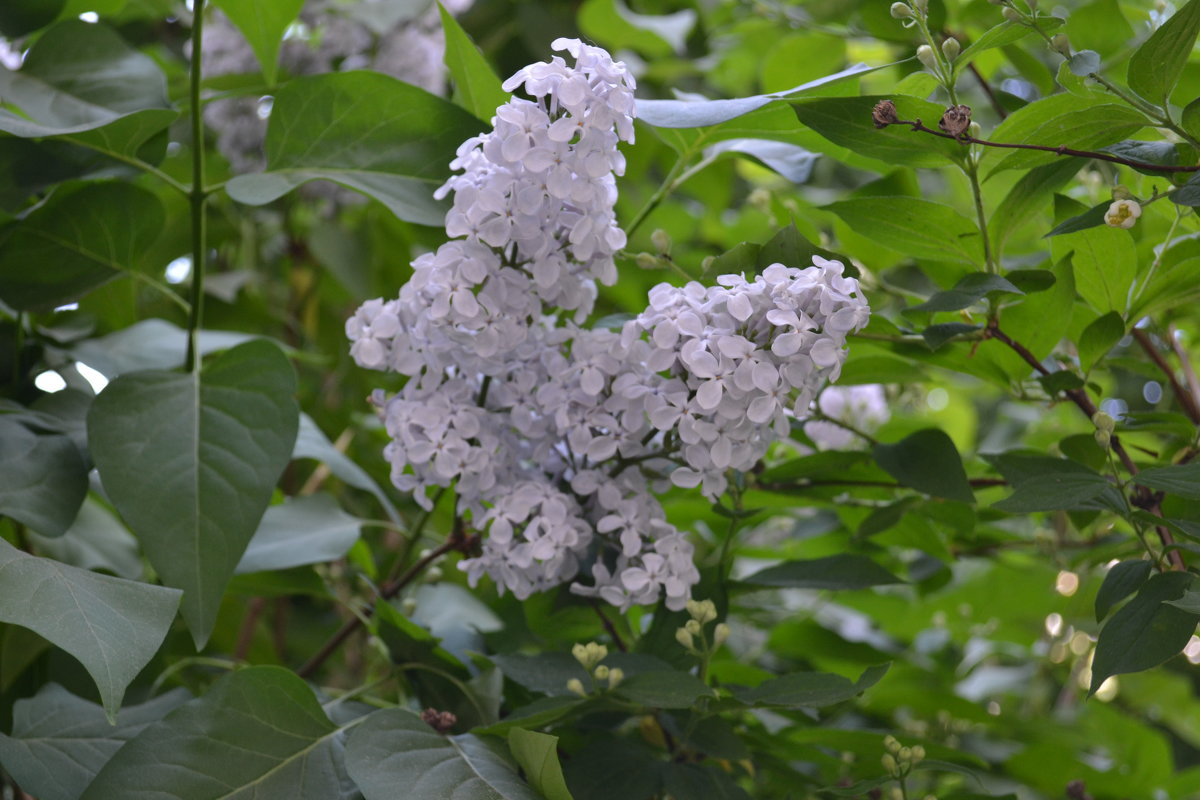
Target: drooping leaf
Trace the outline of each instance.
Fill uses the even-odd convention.
[[[902,484],[931,495],[969,503],[974,503],[974,497],[957,449],[948,435],[939,429],[930,428],[917,432],[894,444],[882,443],[874,445],[873,452],[877,464]]]
[[[977,55],[987,50],[1013,44],[1034,31],[1032,27],[1007,20],[989,29],[960,53],[959,57],[955,62],[955,69],[967,63]],[[1050,32],[1064,24],[1064,20],[1056,17],[1039,16],[1038,25],[1043,31]]]
[[[355,793],[342,763],[341,729],[327,718],[311,688],[292,672],[279,667],[259,666],[235,671],[221,678],[201,697],[189,702],[148,726],[124,745],[105,765],[80,800],[111,800],[118,797],[222,798],[245,800],[252,798],[286,797],[292,800],[351,800]]]
[[[1074,461],[1043,456],[1012,454],[985,455],[987,460],[997,467],[1012,486],[1013,494],[994,504],[994,508],[1013,513],[1085,508],[1087,502],[1097,498],[1111,488],[1107,480],[1101,475]]]
[[[1153,565],[1150,561],[1143,559],[1118,562],[1110,568],[1095,598],[1095,615],[1098,622],[1102,621],[1116,604],[1138,590],[1148,578]]]
[[[860,155],[881,160],[887,163],[916,167],[938,167],[953,163],[962,156],[963,146],[953,141],[913,131],[907,126],[892,125],[882,129],[876,128],[872,120],[872,109],[882,100],[894,101],[899,119],[920,120],[931,127],[941,118],[945,108],[919,98],[898,95],[888,96],[809,98],[793,101],[793,108],[801,123],[827,139]]]
[[[236,177],[226,184],[226,190],[238,202],[262,206],[311,180],[330,180],[379,200],[401,219],[425,225],[443,225],[445,205],[433,200],[433,191],[450,175],[449,165],[459,144],[485,127],[471,113],[416,87],[373,72],[343,72],[295,79],[282,86],[275,98],[266,139],[267,172]]]
[[[1069,218],[1058,225],[1045,235],[1046,238],[1091,228],[1105,224],[1104,218],[1111,206],[1111,202],[1102,202],[1082,214]]]
[[[138,270],[144,266],[146,252],[159,236],[165,221],[162,204],[154,194],[137,186],[125,183],[96,183],[83,185],[72,191],[60,191],[18,223],[0,230],[0,298],[11,307],[22,310],[46,310],[78,299],[92,290],[125,273]]]
[[[322,493],[304,497],[296,497],[282,504],[269,506],[235,570],[235,574],[283,569],[308,564],[323,563],[341,558],[358,539],[362,520],[343,512],[331,495]]]
[[[1195,575],[1179,572],[1170,572],[1152,576],[1132,600],[1116,612],[1100,632],[1092,665],[1092,679],[1089,693],[1094,693],[1109,676],[1148,669],[1179,653],[1187,643],[1195,630],[1200,616],[1167,603],[1181,598],[1194,581]]]
[[[533,788],[547,800],[574,800],[567,787],[557,753],[558,737],[514,727],[506,736],[511,754],[521,767]]]
[[[432,800],[542,800],[518,775],[515,766],[497,741],[472,735],[442,736],[413,713],[398,709],[387,709],[373,713],[351,733],[346,746],[346,767],[366,800],[394,800],[399,790],[411,797]]]
[[[1125,334],[1125,324],[1122,316],[1113,310],[1096,319],[1086,327],[1080,335],[1078,346],[1081,368],[1086,372],[1111,350]]]
[[[274,86],[278,67],[278,53],[285,31],[296,18],[305,0],[256,0],[252,4],[239,0],[212,0],[213,4],[222,10],[233,24],[239,29],[254,52],[268,86]]]
[[[44,685],[35,697],[16,701],[13,711],[13,730],[11,736],[0,735],[0,762],[26,791],[43,800],[77,800],[107,761],[130,739],[191,698],[186,690],[176,689],[137,706],[126,706],[115,716],[115,723],[108,719],[103,708],[73,695],[56,683]]]
[[[958,337],[978,331],[981,326],[974,324],[956,322],[932,324],[921,331],[921,335],[929,349],[936,351],[948,342]]]
[[[1181,75],[1195,44],[1200,27],[1200,2],[1191,0],[1156,30],[1135,51],[1129,60],[1127,79],[1130,88],[1151,102],[1165,105]]]
[[[1200,462],[1193,462],[1185,465],[1175,465],[1147,469],[1134,476],[1133,480],[1140,485],[1192,500],[1200,500]]]
[[[828,673],[800,672],[769,680],[752,689],[734,689],[734,698],[748,705],[759,706],[796,708],[829,706],[852,698],[878,683],[888,671],[890,664],[883,664],[867,668],[855,682],[842,676]]]
[[[764,569],[745,578],[743,582],[756,586],[764,586],[832,590],[851,590],[867,588],[874,586],[904,583],[901,579],[868,557],[854,554],[838,554],[818,559],[789,561]]]
[[[68,435],[53,433],[36,433],[8,414],[0,417],[0,515],[8,516],[47,536],[59,536],[66,532],[74,520],[87,492],[87,466],[77,447]]]
[[[682,709],[691,708],[699,698],[712,695],[712,691],[702,682],[692,674],[675,670],[643,671],[627,677],[616,689],[617,694],[634,703],[657,708],[674,709]]]
[[[456,102],[481,120],[488,121],[494,116],[497,108],[510,100],[511,95],[501,89],[501,81],[474,43],[451,14],[439,2],[438,7],[446,43],[444,61],[454,83],[454,95]]]
[[[5,588],[0,594],[0,620],[29,628],[79,660],[97,684],[106,712],[111,718],[119,708],[126,688],[157,651],[169,629],[181,597],[177,590],[98,574],[23,553],[0,539],[0,583]]]
[[[310,458],[324,463],[334,475],[349,485],[368,492],[378,500],[393,521],[399,519],[396,509],[388,496],[369,474],[335,447],[307,414],[301,413],[298,434],[292,456],[293,459]]]
[[[970,273],[959,280],[952,289],[937,292],[924,302],[906,309],[905,312],[921,312],[954,311],[969,307],[990,294],[997,293],[1025,294],[1006,279],[998,275],[983,273]]]
[[[212,629],[225,587],[266,510],[275,483],[291,455],[298,427],[294,371],[276,345],[257,339],[220,354],[200,374],[153,371],[128,373],[111,382],[94,403],[87,422],[92,454],[108,496],[142,542],[149,560],[167,584],[185,590],[182,611],[198,647],[203,645]]]

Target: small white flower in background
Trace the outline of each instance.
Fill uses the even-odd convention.
[[[884,387],[878,384],[846,386],[830,386],[820,393],[816,406],[825,417],[847,423],[864,432],[871,433],[890,419],[890,412]],[[820,450],[839,450],[866,445],[855,434],[833,422],[816,420],[805,423],[804,431]]]
[[[626,242],[613,212],[625,160],[616,145],[633,139],[634,77],[603,49],[561,38],[552,47],[574,57],[527,66],[503,84],[508,91],[522,87],[534,100],[515,98],[496,110],[493,130],[464,142],[451,165],[457,171],[437,193],[454,197],[445,222],[451,241],[413,261],[413,275],[394,301],[368,300],[345,324],[358,365],[410,376],[403,389],[390,399],[380,390],[371,398],[392,439],[385,449],[395,485],[429,508],[429,488],[455,486],[459,509],[484,536],[480,555],[459,562],[473,587],[485,575],[520,599],[567,582],[576,594],[601,598],[621,608],[663,600],[674,611],[684,608],[699,578],[690,541],[669,523],[656,496],[675,486],[698,487],[713,500],[725,490],[727,469],[749,470],[790,428],[790,418],[805,416],[820,387],[840,374],[848,334],[866,324],[870,312],[855,280],[844,277],[842,263],[816,258],[811,266],[772,265],[751,279],[725,274],[717,286],[660,284],[650,291],[648,308],[618,331],[578,328],[592,311],[597,284],[616,281],[615,254]]]
[[[1127,229],[1132,228],[1143,211],[1139,203],[1131,199],[1120,199],[1113,202],[1106,213],[1104,218],[1106,225]]]

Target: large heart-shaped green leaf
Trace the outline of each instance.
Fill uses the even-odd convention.
[[[442,225],[446,206],[432,199],[432,193],[450,174],[449,164],[461,142],[480,132],[484,125],[470,113],[419,88],[378,73],[347,72],[296,79],[283,86],[275,98],[266,140],[267,172],[237,177],[226,184],[227,191],[235,200],[252,205],[266,204],[310,180],[330,180],[379,200],[403,220],[429,225]]]
[[[0,539],[0,617],[0,621],[27,627],[80,660],[95,681],[109,716],[115,715],[127,686],[155,654],[167,634],[180,600],[177,590],[101,575],[23,553]]]
[[[0,762],[25,790],[44,800],[77,800],[99,771],[116,751],[148,725],[157,721],[191,697],[186,690],[176,689],[140,705],[122,708],[111,724],[101,707],[72,694],[57,684],[46,684],[35,697],[16,701],[13,710],[13,731],[11,737],[0,734]]]
[[[114,504],[141,541],[147,556],[166,584],[185,590],[182,610],[198,648],[206,642],[216,618],[224,589],[264,514],[274,486],[291,455],[298,425],[294,370],[277,346],[262,339],[243,344],[215,358],[201,374],[154,371],[126,373],[111,383],[96,400],[88,418],[89,442],[102,482]]]
[[[350,774],[367,800],[393,800],[398,796],[435,800],[543,800],[518,776],[515,766],[498,742],[468,734],[447,737],[438,733],[411,712],[397,709],[376,711],[350,734],[346,749],[346,764]]]
[[[86,184],[73,191],[60,191],[22,220],[0,231],[0,299],[18,310],[45,310],[73,301],[125,272],[136,271],[144,262],[146,252],[161,233],[165,219],[162,204],[154,194],[137,186],[123,183]]]
[[[0,68],[0,130],[24,138],[58,137],[125,158],[134,158],[149,139],[170,125],[179,114],[168,106],[165,77],[153,59],[129,46],[108,26],[67,19],[46,31],[29,51],[19,72]],[[15,106],[19,113],[2,106]]]
[[[341,731],[325,714],[311,688],[290,671],[276,667],[253,667],[225,675],[202,697],[189,702],[143,730],[111,758],[84,794],[81,800],[112,800],[116,798],[155,797],[182,800],[244,800],[274,798],[293,800],[348,800],[356,794],[343,767]]]

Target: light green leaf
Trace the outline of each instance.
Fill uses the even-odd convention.
[[[495,741],[471,735],[442,736],[412,713],[398,708],[376,711],[352,732],[346,745],[346,767],[366,800],[395,800],[398,790],[406,796],[426,800],[542,800],[518,775],[515,766]]]
[[[1200,31],[1200,0],[1190,0],[1138,47],[1129,60],[1127,79],[1130,88],[1151,102],[1165,106],[1189,59]]]
[[[831,590],[856,590],[875,586],[904,583],[901,579],[868,557],[860,555],[844,553],[817,559],[789,561],[761,570],[743,579],[744,583],[756,586],[763,586]]]
[[[1147,124],[1145,117],[1130,107],[1104,102],[1105,95],[1097,93],[1085,96],[1062,93],[1048,96],[1027,105],[1008,116],[988,138],[992,141],[1023,144],[1034,144],[1051,147],[1065,146],[1083,150],[1093,149],[1124,139]],[[1008,169],[1027,169],[1052,162],[1063,157],[1051,152],[1024,150],[995,151],[1005,153],[991,170],[991,174]]]
[[[879,682],[888,671],[890,664],[883,664],[867,668],[856,682],[841,676],[827,673],[799,672],[769,680],[752,689],[733,689],[736,699],[748,705],[796,708],[829,706],[852,698]]]
[[[13,710],[13,729],[11,737],[0,734],[0,761],[25,790],[43,800],[77,800],[107,761],[130,739],[191,698],[186,690],[176,689],[142,704],[122,708],[112,723],[100,706],[75,696],[59,685],[51,683],[43,686],[36,696],[16,701]]]
[[[574,800],[567,787],[557,753],[558,737],[514,727],[508,734],[507,739],[511,753],[521,767],[531,785],[547,800]]]
[[[69,436],[62,434],[36,433],[9,415],[0,415],[0,513],[26,525],[47,536],[59,536],[66,532],[73,522],[87,492],[87,466],[77,447]]]
[[[1200,500],[1200,462],[1193,462],[1185,465],[1174,465],[1144,470],[1133,477],[1134,481],[1140,485],[1192,500]]]
[[[481,132],[484,125],[468,112],[415,86],[373,72],[344,72],[296,79],[281,87],[274,102],[266,140],[267,172],[236,177],[226,184],[226,190],[236,201],[262,206],[310,180],[330,180],[379,200],[401,219],[425,225],[443,225],[446,205],[433,200],[432,193],[450,174],[449,164],[462,141]]]
[[[578,25],[586,36],[612,50],[624,48],[632,49],[652,58],[664,58],[683,51],[689,34],[695,25],[698,16],[693,9],[685,9],[669,14],[652,16],[633,12],[620,0],[586,0],[578,11]]]
[[[145,253],[161,233],[165,218],[161,203],[151,192],[131,184],[119,183],[85,184],[73,191],[59,191],[20,222],[0,231],[0,299],[18,310],[46,310],[77,299],[125,272],[136,270],[143,266]],[[30,264],[38,264],[38,269],[29,269]]]
[[[1094,693],[1109,676],[1149,669],[1179,653],[1187,643],[1195,630],[1200,616],[1167,603],[1182,598],[1195,579],[1194,575],[1181,572],[1168,572],[1151,577],[1142,587],[1135,598],[1118,610],[1100,632],[1092,665],[1092,678],[1089,694]]]
[[[1031,27],[1007,20],[988,30],[961,52],[955,63],[956,69],[962,68],[972,59],[980,53],[987,50],[1012,44],[1034,31]],[[1053,31],[1064,24],[1064,20],[1056,17],[1040,16],[1038,22],[1039,27],[1046,32]]]
[[[1031,219],[1048,208],[1050,197],[1067,183],[1079,171],[1080,163],[1070,159],[1062,159],[1052,163],[1031,169],[1016,183],[992,213],[989,225],[989,231],[992,243],[997,252],[1003,252],[1004,245],[1010,236],[1024,229]]]
[[[1065,252],[1068,248],[1074,251],[1072,261],[1078,294],[1092,307],[1103,314],[1110,311],[1125,312],[1130,287],[1137,270],[1138,260],[1135,246],[1128,230],[1106,226],[1100,226],[1055,237],[1055,253]]]
[[[291,498],[283,503],[269,507],[235,570],[235,574],[285,569],[301,565],[323,563],[341,558],[358,539],[362,520],[343,512],[333,497],[327,494],[317,494],[311,496]]]
[[[852,230],[911,258],[963,262],[975,265],[982,264],[982,252],[979,231],[975,223],[949,206],[922,198],[902,197],[861,197],[839,201],[823,207],[841,217]]]
[[[276,346],[257,339],[219,355],[199,375],[154,371],[128,373],[111,382],[94,403],[87,422],[92,454],[108,496],[142,542],[147,557],[166,583],[185,590],[182,611],[198,647],[202,647],[212,629],[225,587],[266,510],[274,486],[292,452],[298,425],[294,370]]]
[[[901,484],[931,495],[969,503],[974,503],[974,496],[964,470],[961,458],[953,442],[947,434],[939,429],[929,428],[915,433],[894,444],[881,443],[874,445],[873,452],[876,462]]]
[[[241,669],[219,679],[204,696],[191,701],[141,731],[110,759],[80,800],[109,800],[142,796],[198,800],[202,799],[251,800],[258,798],[287,798],[291,800],[350,800],[355,793],[342,764],[342,730],[329,720],[310,687],[288,669],[264,666]]]
[[[212,0],[213,4],[222,10],[230,20],[242,33],[251,47],[261,67],[262,72],[268,86],[274,86],[277,72],[278,53],[283,36],[288,27],[296,18],[305,0],[256,0],[249,2],[242,0]]]
[[[502,89],[500,80],[474,43],[451,14],[439,2],[438,7],[446,42],[444,61],[454,83],[454,97],[456,102],[481,120],[488,121],[494,116],[497,108],[511,100],[511,95]]]
[[[1078,349],[1081,369],[1086,373],[1115,346],[1125,333],[1125,323],[1121,315],[1113,310],[1095,319],[1084,329],[1079,338]]]
[[[1141,292],[1135,296],[1135,301],[1129,317],[1133,319],[1154,315],[1170,309],[1184,307],[1200,300],[1200,281],[1196,281],[1196,275],[1200,273],[1200,256],[1181,260],[1159,270]]]
[[[0,539],[0,613],[0,621],[27,627],[78,659],[95,681],[110,719],[117,712],[126,688],[157,651],[167,633],[179,603],[180,593],[173,589],[96,574],[23,553]]]

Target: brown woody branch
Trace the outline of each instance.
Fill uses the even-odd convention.
[[[1036,371],[1044,376],[1053,374],[1026,347],[1012,339],[999,328],[997,320],[992,319],[986,329],[986,336],[1002,342],[1019,355]],[[1161,496],[1142,486],[1137,486],[1132,497],[1133,504],[1161,518]],[[1169,529],[1161,525],[1156,527],[1156,532],[1167,553],[1173,569],[1183,571],[1186,567]],[[1090,421],[1099,410],[1083,388],[1062,391]],[[1109,445],[1131,476],[1138,474],[1138,469],[1117,435],[1113,433]]]
[[[1171,366],[1156,346],[1151,338],[1145,331],[1135,328],[1132,332],[1133,337],[1159,368],[1167,378],[1174,394],[1183,410],[1193,424],[1200,425],[1200,404],[1192,393],[1178,381]]]
[[[969,121],[969,108],[965,106],[951,107],[944,118],[943,123],[953,115],[956,123],[961,123],[965,113],[967,124],[949,126],[947,131],[929,128],[920,120],[899,120],[894,103],[885,100],[876,105],[872,117],[877,128],[884,128],[894,125],[908,125],[913,130],[956,141],[962,144],[975,144],[988,147],[1049,152],[1061,156],[1069,156],[1099,160],[1126,166],[1136,169],[1170,173],[1189,173],[1200,172],[1200,165],[1188,166],[1170,166],[1138,161],[1103,152],[1080,150],[1064,146],[1052,146],[988,141],[971,136],[966,132]]]

